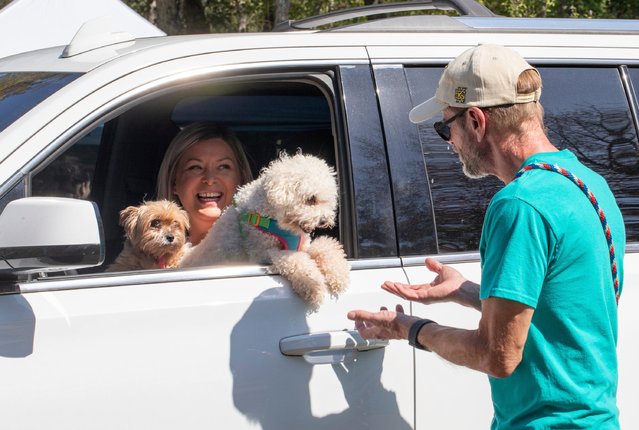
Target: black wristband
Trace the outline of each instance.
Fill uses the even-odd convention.
[[[419,332],[423,326],[430,323],[434,323],[434,321],[427,319],[419,319],[411,325],[409,331],[408,340],[409,344],[415,348],[431,352],[430,350],[421,344],[420,344],[418,340],[418,336]]]

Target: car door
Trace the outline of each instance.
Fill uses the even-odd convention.
[[[431,281],[436,277],[423,266],[424,259],[429,256],[454,267],[470,280],[480,283],[481,275],[478,248],[484,214],[491,197],[504,185],[494,178],[471,180],[464,176],[457,155],[434,132],[432,125],[436,118],[418,126],[408,123],[408,113],[412,107],[433,95],[444,66],[435,64],[374,64],[374,71],[385,128],[388,147],[395,202],[397,206],[404,204],[404,219],[398,215],[398,235],[402,259],[408,279],[417,284]],[[606,178],[618,201],[626,223],[625,288],[620,300],[618,353],[619,369],[618,403],[621,423],[636,423],[635,409],[630,405],[637,395],[633,364],[637,359],[636,336],[636,313],[631,311],[635,306],[637,297],[632,286],[636,278],[637,240],[637,163],[639,156],[634,116],[636,97],[624,83],[629,78],[625,66],[606,64],[576,65],[564,60],[549,60],[537,66],[544,81],[543,105],[549,138],[559,147],[571,149],[583,162]],[[485,375],[445,363],[433,355],[417,351],[416,356],[416,428],[431,426],[460,429],[489,427],[492,415],[489,384]],[[477,311],[452,304],[421,305],[412,304],[412,313],[450,326],[471,329],[477,328],[480,315]],[[422,223],[417,236],[413,234],[418,223]],[[454,413],[463,404],[464,414]]]
[[[435,276],[425,268],[424,261],[427,256],[436,258],[443,263],[452,265],[469,279],[480,281],[479,255],[473,247],[470,231],[481,218],[476,208],[468,209],[466,205],[480,204],[470,185],[465,181],[452,152],[430,127],[416,127],[408,121],[408,113],[413,106],[434,93],[442,68],[413,68],[393,63],[373,64],[380,107],[383,117],[397,215],[398,239],[402,261],[409,282],[415,284],[431,282]],[[415,350],[416,429],[439,428],[456,429],[489,428],[492,417],[490,390],[486,376],[463,367],[452,365],[434,354]],[[480,312],[452,304],[423,305],[411,302],[411,313],[419,317],[432,319],[444,325],[471,329],[477,327]],[[475,212],[474,219],[451,213],[434,223],[440,209],[437,198],[443,198],[452,208],[464,208],[464,215]],[[449,186],[452,181],[460,181],[458,187]],[[459,413],[459,405],[463,405],[464,413]]]
[[[149,127],[137,134],[146,120],[164,118],[163,102],[206,81],[206,88],[226,88],[237,83],[308,83],[325,91],[331,121],[332,151],[340,183],[340,212],[338,236],[345,246],[352,266],[349,290],[338,298],[328,298],[318,312],[310,312],[280,276],[259,265],[104,273],[99,270],[3,282],[5,294],[0,295],[0,373],[5,385],[0,398],[7,406],[2,420],[13,428],[111,429],[116,428],[338,428],[414,428],[412,350],[399,343],[367,343],[359,340],[345,314],[352,308],[376,309],[387,301],[379,286],[385,279],[406,280],[397,252],[388,172],[370,70],[363,48],[258,49],[187,57],[188,48],[180,47],[185,58],[126,71],[130,58],[95,75],[111,75],[109,83],[92,87],[87,74],[76,81],[87,96],[56,112],[52,105],[41,111],[55,113],[7,159],[6,166],[23,166],[25,190],[54,159],[92,135],[99,134],[100,148],[94,160],[94,189],[109,239],[116,242],[115,214],[128,199],[135,199],[153,176],[129,177],[127,171],[144,171],[154,160],[154,143],[161,127]],[[134,154],[122,151],[146,139],[147,150]],[[157,108],[145,117],[136,109],[145,104]],[[63,103],[65,94],[58,94],[56,103]],[[344,104],[342,100],[357,100],[358,104]],[[301,342],[307,349],[291,348]]]
[[[637,203],[639,195],[639,143],[636,126],[637,99],[629,82],[633,75],[632,70],[622,64],[601,64],[593,61],[589,64],[574,65],[563,62],[538,66],[544,82],[544,95],[540,98],[546,112],[545,120],[550,140],[575,153],[582,162],[606,178],[621,210],[626,228],[626,246],[624,260],[624,286],[618,305],[618,338],[617,342],[618,376],[617,402],[620,413],[619,419],[622,428],[633,428],[639,423],[639,412],[635,406],[639,393],[635,363],[639,360],[639,349],[636,340],[639,335],[639,321],[635,310],[639,303],[639,295],[635,286],[639,277],[639,226],[637,222],[639,211]]]

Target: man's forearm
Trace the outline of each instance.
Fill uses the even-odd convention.
[[[418,333],[417,342],[454,364],[461,365],[497,377],[506,377],[513,373],[521,361],[534,309],[515,301],[491,297],[481,303],[482,317],[476,330],[470,330],[447,327],[436,324],[426,324]],[[468,284],[468,293],[476,288]]]
[[[488,374],[492,374],[490,366],[490,357],[487,342],[480,338],[478,330],[470,330],[447,327],[436,324],[428,324],[421,329],[418,336],[418,341],[430,350],[451,363],[462,366]]]
[[[465,281],[456,292],[454,297],[454,301],[459,304],[464,306],[471,307],[481,312],[482,307],[481,302],[479,295],[480,291],[480,285],[471,281]]]

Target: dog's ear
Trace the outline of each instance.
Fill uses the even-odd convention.
[[[140,210],[139,207],[134,206],[130,206],[120,211],[120,224],[124,229],[127,237],[131,237],[134,232],[137,223],[138,215]]]
[[[179,209],[179,214],[180,214],[179,218],[179,222],[183,225],[185,230],[188,231],[190,228],[190,224],[189,217],[188,213],[184,210],[183,209]]]
[[[270,205],[280,207],[292,205],[295,194],[295,185],[300,181],[290,172],[283,170],[283,160],[288,160],[289,156],[284,154],[270,164],[262,173],[262,178],[264,186],[266,198]],[[277,214],[268,214],[274,216]]]

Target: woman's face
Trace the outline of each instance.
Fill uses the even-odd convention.
[[[183,153],[177,162],[173,192],[179,199],[183,207],[189,214],[191,224],[208,223],[210,227],[219,217],[224,209],[232,203],[233,196],[240,183],[240,170],[232,150],[222,138],[213,138],[198,142]]]

